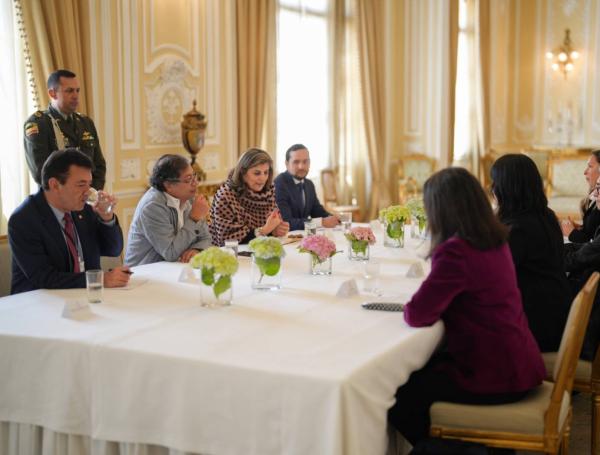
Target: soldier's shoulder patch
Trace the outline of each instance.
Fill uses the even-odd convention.
[[[25,134],[28,138],[29,137],[33,135],[39,134],[39,131],[37,123],[33,122],[27,122],[25,125]]]

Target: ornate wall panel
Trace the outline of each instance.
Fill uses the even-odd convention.
[[[495,0],[491,5],[492,42],[490,52],[492,73],[490,77],[491,104],[490,109],[492,147],[522,147],[534,145],[553,146],[569,143],[582,146],[597,146],[600,141],[600,76],[597,70],[600,54],[599,46],[600,6],[598,0]],[[582,54],[573,71],[565,79],[562,73],[551,71],[550,63],[545,57],[546,51],[556,49],[563,41],[566,27],[570,29],[574,47]]]
[[[506,143],[507,137],[508,99],[511,62],[508,57],[511,55],[509,34],[510,30],[510,0],[498,0],[490,3],[490,15],[495,19],[490,21],[491,32],[490,37],[490,79],[489,83],[490,91],[490,125],[491,143]]]
[[[197,99],[197,109],[207,117],[208,125],[205,146],[198,158],[207,165],[207,177],[212,183],[224,179],[233,161],[232,146],[235,142],[236,114],[233,108],[235,95],[233,0],[87,0],[90,5],[91,50],[94,86],[91,91],[96,108],[95,117],[108,165],[108,185],[121,201],[117,210],[118,215],[129,214],[147,187],[148,175],[156,159],[166,153],[186,154],[181,143],[180,123],[183,114],[192,108],[192,100]]]

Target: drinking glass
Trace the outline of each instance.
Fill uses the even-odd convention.
[[[113,204],[109,202],[106,192],[101,192],[92,187],[90,187],[87,193],[85,203],[94,207],[97,206],[101,209],[105,209],[106,214],[111,212],[113,208]]]
[[[103,270],[87,270],[86,273],[86,278],[87,298],[90,303],[101,303],[103,295]]]
[[[342,225],[342,228],[344,232],[349,231],[351,227],[352,221],[352,213],[350,212],[340,212],[338,216]]]
[[[225,248],[233,253],[233,255],[237,257],[239,244],[238,240],[233,239],[231,240],[225,240],[224,245]]]
[[[377,289],[380,272],[380,263],[376,260],[372,259],[369,261],[365,261],[363,268],[363,274],[364,284],[363,288],[365,292],[378,293],[378,289]]]
[[[312,235],[316,235],[317,233],[317,223],[314,221],[309,219],[305,221],[305,235],[307,236]]]

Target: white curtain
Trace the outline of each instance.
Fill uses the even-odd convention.
[[[0,62],[0,97],[3,101],[3,107],[0,111],[0,137],[2,141],[0,148],[0,235],[6,234],[6,223],[11,213],[35,187],[30,178],[26,163],[23,142],[23,123],[33,110],[33,103],[29,102],[27,83],[28,79],[25,69],[22,47],[16,20],[19,3],[12,0],[0,0]]]

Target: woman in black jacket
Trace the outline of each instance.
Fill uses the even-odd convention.
[[[600,228],[598,228],[592,241],[583,243],[569,243],[564,245],[565,261],[566,270],[569,274],[569,280],[574,293],[578,292],[583,286],[585,282],[594,271],[600,271]],[[600,343],[600,294],[597,293],[592,309],[580,357],[586,360],[593,360],[594,357]],[[598,199],[600,196],[600,176],[590,197],[595,202],[593,211],[600,213],[598,206]]]
[[[589,241],[594,238],[596,230],[600,227],[600,212],[597,208],[595,199],[590,197],[597,180],[600,175],[600,150],[594,150],[591,154],[587,162],[584,175],[589,186],[589,194],[582,201],[581,205],[582,221],[581,225],[575,223],[569,218],[562,221],[561,226],[563,234],[569,238],[569,241],[576,243],[584,243]]]
[[[491,167],[492,190],[498,204],[498,215],[500,220],[510,228],[509,241],[525,312],[527,316],[530,328],[542,352],[550,352],[558,349],[571,302],[572,295],[565,271],[563,255],[563,236],[557,219],[554,213],[548,206],[541,177],[534,162],[527,156],[519,154],[508,154],[499,158]]]

